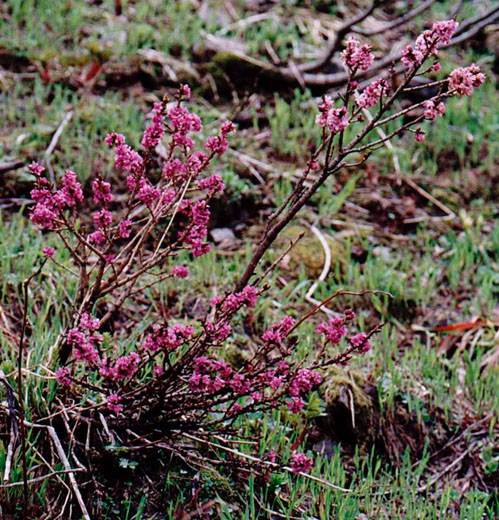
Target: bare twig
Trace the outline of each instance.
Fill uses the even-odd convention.
[[[309,479],[336,490],[346,493],[352,493],[353,490],[338,486],[328,481],[303,472],[295,472],[291,467],[278,465],[279,464],[263,460],[259,458],[219,444],[210,441],[184,432],[177,432],[181,435],[194,441],[199,442],[232,454],[238,457],[270,467],[284,470],[287,472],[302,476]]]
[[[78,486],[74,473],[77,472],[82,471],[82,469],[72,469],[60,440],[55,430],[52,426],[33,423],[25,421],[26,426],[34,428],[41,428],[46,429],[54,444],[59,457],[65,469],[65,473],[67,473],[75,496],[79,505],[85,520],[91,520],[91,519]]]

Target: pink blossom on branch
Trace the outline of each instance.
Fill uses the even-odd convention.
[[[305,454],[301,453],[294,452],[291,457],[291,467],[293,472],[298,473],[302,472],[305,473],[311,470],[313,466],[313,459],[306,456]]]
[[[369,351],[372,347],[369,341],[367,334],[362,332],[349,339],[352,346],[356,347],[358,353],[363,354]]]
[[[164,103],[155,103],[152,112],[151,123],[147,127],[142,138],[141,143],[144,148],[154,148],[158,145],[165,133],[165,128],[163,123],[164,115]]]
[[[326,127],[334,133],[337,133],[345,129],[349,125],[349,121],[346,107],[343,107],[335,109],[334,108],[323,112],[317,116],[316,121],[318,125],[324,128]]]
[[[112,221],[112,213],[107,210],[103,209],[93,215],[93,219],[96,226],[100,229],[106,229],[111,225]]]
[[[338,344],[341,340],[342,337],[346,336],[347,332],[345,325],[345,319],[341,318],[333,318],[328,322],[324,322],[318,325],[316,329],[316,333],[325,335],[325,340],[333,344]]]
[[[92,182],[93,198],[94,203],[97,204],[108,203],[112,202],[113,197],[112,196],[110,183],[104,181],[100,178],[98,178]]]
[[[53,258],[55,254],[55,249],[52,247],[48,246],[43,249],[43,255],[47,258]]]
[[[424,60],[430,56],[436,56],[439,46],[448,44],[458,25],[453,19],[433,24],[432,29],[424,31],[417,38],[414,47],[410,45],[406,46],[402,53],[402,63],[408,67],[419,67]]]
[[[349,38],[346,43],[346,47],[341,56],[346,65],[352,70],[368,70],[374,60],[374,56],[371,51],[372,47],[367,44],[363,44],[354,38]]]
[[[416,142],[420,142],[424,141],[426,137],[425,134],[420,127],[418,127],[415,132],[415,134],[414,138]]]
[[[216,193],[217,192],[222,193],[225,187],[221,175],[215,174],[198,181],[198,189],[205,189],[212,193]]]
[[[131,220],[127,219],[124,219],[118,226],[118,234],[119,238],[125,239],[130,237],[131,232],[132,224]]]
[[[121,397],[117,394],[114,393],[109,395],[106,401],[107,403],[107,408],[112,412],[116,414],[120,413],[123,409],[125,407],[121,404],[119,404],[121,401]]]
[[[468,67],[455,69],[450,75],[449,82],[449,90],[454,91],[458,97],[469,96],[473,93],[474,89],[480,86],[484,82],[486,78],[477,65],[473,64]]]
[[[64,386],[71,386],[71,380],[69,376],[69,369],[66,367],[59,367],[56,372],[56,379],[58,383]]]
[[[172,269],[172,274],[174,277],[183,279],[188,277],[189,275],[189,270],[187,267],[183,266],[174,266]]]
[[[432,100],[429,100],[424,103],[424,115],[425,119],[434,120],[439,116],[443,116],[445,112],[445,106],[443,102],[436,103]]]
[[[368,109],[376,105],[382,97],[382,96],[387,94],[388,90],[388,82],[384,79],[377,79],[365,88],[361,94],[357,94],[355,98],[355,102],[360,108],[364,108]]]

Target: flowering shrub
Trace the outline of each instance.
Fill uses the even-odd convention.
[[[342,168],[357,167],[373,151],[404,130],[413,132],[417,141],[425,137],[418,124],[444,115],[446,98],[471,94],[485,79],[476,65],[454,70],[449,78],[431,82],[437,94],[398,112],[391,111],[397,98],[420,87],[411,85],[414,76],[438,72],[437,47],[448,42],[457,25],[453,20],[437,23],[403,51],[402,63],[408,68],[397,86],[391,77],[378,78],[361,90],[355,78],[358,71],[367,71],[375,59],[370,46],[350,38],[342,56],[350,78],[345,93],[337,105],[326,95],[318,106],[317,124],[323,129],[321,143],[310,156],[307,169],[282,206],[276,209],[237,287],[211,300],[205,316],[189,323],[174,321],[153,324],[143,333],[104,337],[109,323],[133,296],[167,279],[188,279],[190,269],[178,261],[180,254],[187,251],[193,260],[211,250],[206,240],[212,199],[224,191],[224,184],[219,174],[207,174],[214,158],[223,155],[236,128],[231,121],[224,122],[216,135],[209,136],[199,149],[202,121],[184,105],[190,96],[189,86],[181,86],[172,103],[166,98],[155,105],[141,141],[142,150],[134,150],[120,133],[109,134],[104,141],[114,151],[114,166],[125,177],[126,202],[120,207],[108,181],[98,175],[91,184],[91,193],[85,193],[76,173],[67,169],[57,187],[44,178],[44,167],[33,163],[30,168],[36,178],[30,219],[39,227],[57,233],[74,263],[70,271],[78,280],[78,290],[73,303],[74,313],[63,336],[57,380],[66,396],[90,399],[92,406],[80,414],[104,413],[110,431],[118,431],[122,445],[159,441],[176,454],[187,450],[176,440],[187,433],[235,434],[235,419],[248,414],[285,406],[291,414],[303,411],[309,392],[322,383],[321,370],[333,364],[344,364],[355,354],[363,354],[371,348],[370,338],[379,328],[349,336],[348,325],[356,317],[351,310],[316,327],[319,345],[306,361],[295,358],[293,333],[317,308],[298,321],[288,315],[264,331],[250,358],[235,367],[224,355],[224,344],[231,334],[233,318],[265,296],[261,278],[254,277],[256,266],[279,234],[330,175]],[[291,471],[306,472],[312,467],[312,460],[302,453],[292,452]],[[396,119],[401,121],[394,132],[369,141],[370,133]],[[54,259],[55,250],[47,246],[42,253],[48,259]],[[161,143],[168,152],[159,156],[155,148]],[[375,116],[365,119],[365,111],[376,107]],[[356,127],[348,143],[345,129]],[[318,175],[308,183],[304,182],[314,169]],[[348,156],[357,157],[353,162],[346,162]],[[124,339],[124,350],[117,346]]]

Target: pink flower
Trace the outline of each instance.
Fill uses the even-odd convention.
[[[317,124],[322,127],[328,127],[333,133],[337,133],[341,131],[346,128],[349,124],[349,122],[346,107],[342,107],[337,109],[332,109],[327,112],[323,112],[317,116],[316,121]]]
[[[163,123],[164,113],[163,115],[164,107],[163,103],[155,103],[153,108],[151,122],[147,127],[142,138],[141,143],[145,148],[153,148],[157,146],[161,140],[164,135],[165,131]]]
[[[155,188],[151,185],[144,179],[141,179],[141,186],[139,190],[136,195],[139,200],[148,206],[150,206],[157,200],[158,200],[161,194],[160,190]]]
[[[469,96],[473,93],[474,88],[478,87],[486,80],[485,76],[477,65],[473,64],[468,67],[455,69],[450,75],[449,82],[449,90],[454,91],[458,97]]]
[[[271,328],[262,335],[262,339],[264,342],[276,345],[281,345],[287,335],[296,322],[294,318],[287,316],[281,322],[271,325]]]
[[[348,308],[344,310],[345,321],[350,321],[356,318],[356,316],[352,309]]]
[[[100,321],[98,318],[94,318],[90,313],[83,313],[80,318],[79,325],[82,329],[92,332],[98,330],[100,326]]]
[[[228,411],[227,409],[227,414],[230,415],[235,415],[239,413],[242,409],[242,406],[238,403],[234,403]]]
[[[192,219],[194,224],[201,226],[205,226],[208,224],[210,217],[210,213],[208,204],[204,201],[197,201],[191,208]]]
[[[194,327],[181,324],[176,324],[171,327],[165,328],[155,327],[153,333],[147,335],[143,344],[143,348],[155,352],[161,349],[165,349],[172,350],[177,348],[184,343],[193,335],[195,331]]]
[[[45,167],[44,167],[38,163],[34,162],[32,162],[28,167],[29,171],[34,175],[35,175],[38,177],[45,171]]]
[[[121,222],[120,223],[118,227],[118,236],[123,239],[129,238],[131,231],[132,226],[132,222],[130,220],[126,219]]]
[[[166,178],[174,180],[178,178],[184,178],[186,172],[186,168],[184,164],[177,158],[170,161],[165,162],[162,169],[162,173]]]
[[[213,368],[219,373],[220,377],[226,379],[230,377],[232,375],[233,371],[229,364],[228,363],[222,360],[216,360],[213,364]]]
[[[134,150],[128,145],[124,144],[120,144],[115,147],[115,167],[127,173],[140,175],[143,171],[143,158]]]
[[[302,411],[304,406],[304,400],[298,397],[294,397],[289,401],[287,402],[287,406],[291,413],[298,413]]]
[[[164,372],[164,368],[163,367],[159,365],[155,365],[153,368],[153,374],[157,377],[161,376]]]
[[[92,182],[93,198],[94,203],[98,205],[104,203],[108,203],[112,202],[111,186],[110,183],[106,182],[99,178]]]
[[[250,394],[251,400],[252,398],[254,402],[258,402],[263,400],[264,397],[261,392],[253,392]]]
[[[48,246],[43,249],[43,253],[46,258],[53,258],[55,254],[55,249],[52,247]]]
[[[319,169],[319,164],[317,160],[312,160],[308,163],[308,167],[313,171],[315,171]]]
[[[80,361],[84,361],[88,364],[96,363],[99,359],[99,355],[97,350],[93,346],[90,342],[86,342],[75,344],[74,347],[74,355],[76,360]]]
[[[114,367],[115,373],[114,379],[123,379],[131,377],[135,372],[137,368],[140,358],[137,353],[133,352],[128,356],[124,356],[117,359]]]
[[[229,385],[236,394],[244,394],[248,392],[250,388],[250,384],[247,380],[243,374],[235,373],[229,383]]]
[[[55,222],[58,216],[55,212],[50,209],[45,205],[38,203],[31,211],[30,216],[30,220],[35,224],[43,228],[49,229],[55,227]]]
[[[179,89],[179,91],[180,95],[184,97],[186,100],[190,99],[191,95],[191,91],[190,87],[186,84],[182,84]]]
[[[216,136],[211,136],[206,140],[205,144],[205,148],[211,152],[216,153],[220,156],[227,150],[228,145],[228,141],[224,137]]]
[[[293,472],[298,473],[303,472],[305,473],[311,470],[313,466],[313,459],[306,456],[305,454],[301,453],[294,452],[291,457],[291,467]]]
[[[71,386],[71,380],[69,376],[69,369],[66,367],[59,367],[56,372],[56,379],[59,384],[66,386]]]
[[[304,394],[309,391],[315,386],[322,382],[322,376],[318,373],[308,369],[299,369],[295,376],[291,381],[289,389],[289,394],[294,397]]]
[[[205,328],[206,334],[209,340],[215,342],[219,342],[225,340],[229,336],[231,332],[231,328],[229,324],[225,322],[220,322],[216,323],[206,322]]]
[[[65,173],[62,179],[62,183],[63,187],[61,191],[65,205],[69,207],[72,207],[76,205],[76,203],[82,201],[84,197],[83,196],[81,185],[78,180],[76,173],[68,169]]]
[[[71,346],[81,346],[85,343],[86,339],[85,334],[77,329],[73,328],[68,330],[66,338],[67,339],[67,343]]]
[[[419,62],[432,55],[436,55],[438,47],[438,37],[433,31],[427,30],[421,33],[416,40],[415,45],[416,51],[420,56]]]
[[[412,67],[416,67],[420,65],[423,59],[423,55],[419,50],[415,50],[410,44],[403,49],[402,54],[401,60],[404,65],[409,68]]]
[[[351,38],[347,40],[345,49],[341,55],[341,57],[345,63],[350,69],[355,70],[359,69],[362,70],[368,70],[374,60],[374,56],[371,51],[371,46],[365,44],[361,44],[358,40]]]
[[[180,132],[177,132],[173,134],[172,139],[174,145],[178,147],[184,148],[187,150],[193,149],[194,145],[194,141],[189,137],[187,135]]]
[[[176,133],[180,135],[185,135],[190,132],[199,132],[202,127],[201,119],[195,114],[189,112],[186,108],[180,106],[176,106],[169,109],[167,115]]]
[[[100,229],[105,229],[109,227],[111,225],[112,221],[112,213],[106,209],[102,209],[94,214],[93,217],[94,222],[96,226]]]
[[[105,138],[105,142],[107,146],[111,147],[115,146],[122,145],[125,143],[125,138],[122,134],[116,133],[109,133]]]
[[[345,325],[345,320],[342,318],[332,318],[328,323],[324,322],[318,325],[316,329],[316,333],[324,335],[327,342],[334,344],[338,344],[343,336],[347,335],[347,331]]]
[[[438,48],[442,45],[448,44],[458,25],[454,20],[448,20],[433,24],[432,29],[424,31],[420,34],[416,40],[414,49],[410,44],[403,50],[401,60],[404,65],[408,67],[417,67],[428,57],[432,55],[436,55]],[[439,65],[434,65],[434,70],[439,70]]]
[[[245,305],[249,307],[255,307],[258,296],[256,288],[252,286],[246,286],[241,292],[237,293],[229,294],[226,298],[223,304],[222,309],[224,311],[233,311],[237,310],[240,306]]]
[[[194,174],[198,174],[201,170],[207,163],[208,159],[208,155],[202,151],[198,151],[193,153],[187,158],[186,163],[186,167],[188,171]]]
[[[88,240],[89,242],[97,245],[101,245],[106,241],[106,237],[102,231],[98,230],[88,235]]]
[[[425,134],[419,126],[416,130],[415,134],[415,138],[414,136],[416,142],[421,142],[425,140]]]
[[[445,112],[445,105],[441,102],[437,104],[432,100],[429,100],[424,103],[424,118],[431,120],[435,120],[438,116],[442,116]]]
[[[355,100],[357,105],[361,108],[370,108],[376,105],[381,97],[387,93],[388,89],[388,85],[385,79],[377,79],[367,86],[362,93],[357,95]]]
[[[363,332],[362,332],[349,339],[351,345],[357,348],[357,353],[363,354],[369,351],[372,347],[368,339],[367,335]]]
[[[206,189],[212,193],[220,192],[220,193],[224,191],[225,186],[220,175],[214,174],[199,181],[198,184],[199,189]]]
[[[188,277],[189,275],[189,270],[187,267],[183,266],[174,266],[172,269],[172,275],[175,277],[183,279]]]
[[[114,393],[109,395],[106,402],[107,402],[107,408],[112,412],[116,414],[120,413],[123,409],[123,405],[119,404],[121,400],[121,397]]]
[[[225,136],[230,133],[232,133],[236,131],[236,127],[232,121],[227,121],[225,122],[224,122],[221,128],[221,132],[223,136]]]
[[[431,30],[435,33],[439,40],[439,44],[448,44],[450,41],[452,36],[456,30],[459,24],[454,20],[448,20],[434,23]]]

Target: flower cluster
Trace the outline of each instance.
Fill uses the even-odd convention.
[[[77,204],[83,200],[83,191],[75,173],[68,169],[63,176],[60,189],[54,191],[47,180],[41,175],[46,168],[36,163],[30,165],[30,172],[37,176],[37,186],[31,192],[31,196],[36,204],[30,213],[30,218],[33,223],[43,228],[50,229],[55,229],[63,224],[64,214],[64,210],[74,208]]]
[[[258,292],[256,288],[252,286],[247,286],[240,292],[232,293],[226,296],[222,304],[222,311],[225,312],[231,311],[235,311],[242,306],[245,305],[249,307],[254,307],[256,304],[258,296]],[[222,300],[217,298],[212,300],[212,303],[216,305]]]
[[[353,71],[360,70],[368,70],[374,60],[374,56],[371,50],[371,46],[367,44],[361,44],[356,38],[349,38],[346,43],[346,47],[341,56],[346,65]]]
[[[154,352],[161,350],[173,350],[185,343],[194,334],[195,330],[193,326],[189,325],[188,326],[178,323],[170,327],[162,327],[157,325],[153,328],[153,332],[147,335],[143,344],[144,349]]]
[[[347,332],[345,325],[345,318],[333,318],[328,322],[323,322],[318,325],[316,329],[316,333],[324,335],[325,341],[333,344],[337,344],[341,342],[342,337],[346,336]]]
[[[388,91],[388,82],[384,79],[377,79],[370,84],[364,89],[362,93],[356,93],[355,103],[361,108],[365,108],[368,109],[376,105],[384,94],[385,96]]]
[[[442,117],[445,112],[445,106],[443,102],[436,103],[432,100],[429,100],[424,103],[424,115],[425,119],[434,120],[439,116]]]
[[[291,458],[291,465],[292,471],[296,473],[301,473],[299,472],[305,473],[311,470],[313,466],[313,459],[309,457],[302,453],[293,452]]]
[[[294,376],[291,378],[288,389],[288,393],[291,398],[287,404],[289,410],[294,413],[298,413],[303,409],[305,402],[304,404],[303,396],[313,388],[322,382],[322,376],[317,372],[307,369],[299,369]]]
[[[369,351],[372,347],[369,341],[367,334],[362,332],[349,339],[352,346],[355,347],[358,353],[363,354]]]
[[[153,148],[157,146],[163,137],[165,133],[165,128],[163,123],[164,115],[165,105],[162,101],[161,103],[155,103],[153,108],[151,120],[150,124],[146,129],[142,138],[141,143],[144,148]]]
[[[287,315],[281,322],[274,324],[262,335],[262,339],[265,343],[274,345],[275,346],[280,346],[291,330],[296,323],[295,319]]]
[[[402,63],[407,67],[418,67],[424,60],[430,56],[435,56],[440,46],[445,45],[449,43],[453,34],[457,28],[458,23],[453,20],[448,20],[433,24],[432,29],[424,31],[417,38],[414,47],[409,45],[402,51]]]
[[[343,337],[347,336],[348,332],[346,325],[348,321],[354,320],[355,316],[352,310],[348,309],[344,312],[344,317],[338,317],[332,318],[327,322],[320,323],[316,328],[316,333],[323,335],[325,342],[335,345],[339,344]],[[371,344],[369,343],[367,335],[363,332],[362,332],[348,339],[349,343],[354,347],[355,347],[358,353],[363,354],[371,349]]]
[[[87,364],[97,363],[100,357],[97,349],[102,341],[102,336],[92,331],[87,331],[82,327],[80,328],[72,328],[68,330],[66,338],[68,346],[72,347],[75,359],[83,361]]]
[[[242,374],[233,374],[233,370],[224,360],[215,360],[202,356],[194,359],[195,367],[194,371],[189,380],[189,388],[195,392],[217,392],[228,386],[236,393],[243,393],[248,390],[249,384]]]
[[[235,125],[231,122],[227,122],[222,125],[220,135],[218,136],[212,136],[207,139],[205,144],[205,148],[211,152],[216,154],[221,155],[226,151],[228,144],[227,135],[235,131]]]
[[[316,123],[323,128],[328,127],[333,133],[337,133],[345,129],[349,124],[349,120],[346,107],[334,108],[330,97],[324,96],[322,103],[318,106],[320,113],[316,119]]]
[[[485,76],[477,65],[473,64],[468,67],[460,68],[455,69],[450,75],[449,86],[450,91],[454,91],[458,97],[469,96],[473,93],[474,89],[480,86],[485,80]]]

